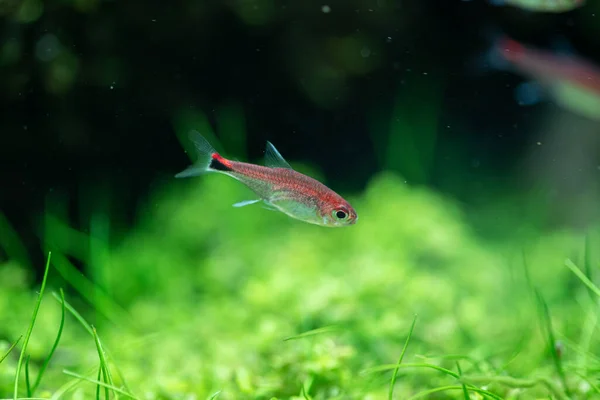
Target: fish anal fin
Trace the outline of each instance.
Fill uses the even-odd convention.
[[[271,142],[267,141],[265,153],[265,166],[273,168],[278,168],[293,169],[289,164],[282,156]]]
[[[264,201],[262,208],[272,211],[279,211],[278,209],[269,202],[268,201]]]

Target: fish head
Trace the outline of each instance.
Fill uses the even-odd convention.
[[[323,221],[325,225],[333,227],[338,227],[351,225],[355,224],[358,219],[358,215],[352,206],[345,200],[341,199],[341,200],[333,203],[329,203],[323,207],[322,212]]]

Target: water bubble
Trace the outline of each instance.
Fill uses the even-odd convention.
[[[331,10],[331,9],[329,5],[324,5],[321,7],[321,11],[326,14],[332,11]]]

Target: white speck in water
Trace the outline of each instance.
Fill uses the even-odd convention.
[[[28,128],[27,125],[24,125],[23,128],[25,130],[29,129]]]
[[[428,75],[428,73],[427,72],[423,72],[423,75]]]
[[[113,81],[111,85],[110,86],[110,90],[113,90],[116,84],[117,83]]]
[[[447,125],[447,128],[450,129],[451,127],[451,125]]]
[[[542,142],[538,141],[537,144],[538,146],[542,145]]]
[[[331,10],[330,6],[328,5],[324,5],[321,7],[321,11],[326,14],[330,12]]]
[[[392,37],[388,36],[386,39],[386,41],[387,43],[391,43],[392,41]]]
[[[154,22],[158,21],[155,19],[150,20],[153,22]]]
[[[361,56],[364,58],[368,58],[370,56],[371,52],[370,48],[366,46],[364,46],[361,50]]]

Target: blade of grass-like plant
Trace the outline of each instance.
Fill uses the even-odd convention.
[[[56,391],[55,391],[50,399],[51,400],[58,400],[66,393],[84,381],[80,379],[72,379],[63,385]]]
[[[220,136],[224,143],[231,153],[239,157],[247,158],[246,142],[247,131],[243,105],[236,103],[230,103],[220,106],[217,110],[217,125],[219,129]]]
[[[108,384],[108,380],[107,375],[105,369],[101,366],[100,371],[101,369],[102,375],[102,381],[106,384]],[[108,388],[109,387],[104,387],[105,391],[105,400],[110,400],[110,392]]]
[[[283,341],[287,341],[300,339],[303,338],[320,334],[325,333],[331,332],[339,329],[339,327],[335,325],[330,325],[332,326],[327,326],[307,331],[300,334],[288,337],[283,339]]]
[[[110,321],[118,325],[125,326],[131,329],[135,329],[133,321],[129,314],[117,304],[105,293],[87,278],[81,274],[65,255],[58,251],[54,251],[55,257],[54,265],[57,271],[68,283],[80,293],[82,297],[95,307],[97,311]]]
[[[518,342],[516,348],[512,352],[510,356],[507,361],[502,364],[499,369],[501,371],[505,370],[509,365],[515,361],[521,352],[524,347],[527,340],[531,335],[531,330],[527,329],[526,328],[526,332],[523,332]]]
[[[424,363],[407,363],[402,365],[395,364],[391,364],[383,365],[366,369],[361,372],[362,374],[369,373],[379,372],[396,369],[397,367],[402,368],[424,368],[433,369],[460,380],[460,375],[452,371],[436,365]],[[480,394],[484,394],[491,398],[502,400],[502,398],[490,392],[476,387],[470,384],[465,383],[469,390],[480,393]],[[452,386],[461,390],[463,386]],[[419,395],[421,397],[427,394],[423,392]]]
[[[586,235],[585,246],[585,256],[584,260],[585,276],[589,282],[593,282],[592,267],[592,255],[591,251],[592,247],[590,234],[589,233]],[[588,292],[594,304],[597,300],[593,295],[593,292],[588,286]]]
[[[561,388],[550,379],[545,377],[530,379],[515,378],[510,376],[465,376],[462,381],[474,383],[488,384],[492,382],[513,388],[520,388],[518,389],[530,388],[539,385],[545,386],[557,400],[568,400],[569,398],[562,392]],[[471,384],[468,388],[472,388]]]
[[[75,317],[89,334],[93,337],[93,332],[91,327],[79,313],[65,300],[64,305],[65,303],[65,308]],[[57,299],[57,301],[61,301],[61,299],[54,291],[52,294],[55,299]]]
[[[124,388],[126,392],[132,393],[132,391],[129,387],[124,376],[121,371],[117,365],[118,364],[113,362],[113,367],[117,374],[119,379],[120,379]],[[113,359],[111,353],[108,349],[104,349],[105,353],[109,356],[109,358]]]
[[[412,323],[409,329],[408,335],[406,339],[398,361],[397,363],[397,367],[395,368],[391,378],[389,390],[388,395],[388,400],[392,400],[394,388],[397,376],[398,371],[403,359],[405,354],[413,332],[417,318],[416,314],[413,319]]]
[[[391,370],[395,370],[397,368],[426,368],[433,369],[453,377],[457,379],[460,378],[458,374],[450,370],[438,366],[433,364],[423,363],[406,363],[401,365],[395,364],[386,364],[366,369],[361,372],[364,374],[366,374]]]
[[[312,398],[307,392],[304,385],[302,385],[301,392],[305,400],[312,400]]]
[[[416,355],[415,357],[421,359],[426,362],[429,360],[454,360],[456,361],[461,360],[469,362],[472,365],[478,370],[482,371],[483,364],[487,364],[483,358],[479,360],[471,356],[458,354],[449,354],[447,355]],[[487,356],[490,357],[490,355]]]
[[[49,353],[41,367],[37,377],[31,389],[30,396],[33,396],[40,383],[43,376],[54,353],[57,348],[61,338],[64,326],[65,318],[65,301],[63,289],[61,287],[60,291],[61,297],[61,319],[58,331],[57,336],[51,349]]]
[[[535,287],[532,281],[529,270],[529,264],[528,264],[525,250],[523,250],[522,253],[523,262],[523,266],[525,278],[526,283],[531,293],[535,292]]]
[[[29,340],[34,327],[37,316],[41,303],[45,288],[50,264],[51,257],[51,253],[49,251],[48,255],[45,268],[41,286],[34,308],[31,321],[25,336],[25,338],[16,369],[15,379],[14,384],[13,399],[16,400],[18,396],[18,389],[19,377],[21,370],[21,368]]]
[[[22,339],[23,335],[21,335],[11,346],[5,354],[1,357],[0,358],[0,364],[5,360],[12,351],[17,345],[20,341]]]
[[[105,389],[106,400],[110,399],[109,398],[108,385],[115,386],[107,364],[105,354],[103,350],[101,342],[96,330],[95,327],[92,327],[92,330],[97,349],[99,355],[102,372],[106,384]]]
[[[576,266],[570,259],[566,259],[565,264],[583,283],[587,286],[590,292],[600,297],[600,289]]]
[[[96,400],[100,400],[100,393],[101,387],[102,386],[98,385],[96,387]],[[101,381],[102,377],[102,368],[101,366],[98,368],[97,381]]]
[[[222,391],[218,391],[216,392],[207,399],[208,400],[212,400],[216,399],[221,392]]]
[[[309,375],[309,377],[302,384],[301,393],[304,397],[307,400],[312,400],[312,396],[308,395],[313,385],[314,381],[314,377],[313,375]]]
[[[110,263],[109,237],[110,235],[110,218],[109,214],[110,192],[109,187],[104,187],[93,196],[96,204],[96,211],[91,213],[89,225],[90,234],[89,237],[89,261],[86,267],[93,279],[95,290],[94,297],[103,296],[112,298],[108,274],[110,269],[103,267]]]
[[[31,390],[30,379],[29,368],[30,356],[28,355],[25,361],[25,375],[26,387],[27,397],[31,397]]]
[[[540,308],[541,320],[544,332],[548,341],[548,347],[556,369],[565,393],[570,398],[570,393],[567,385],[564,371],[561,360],[554,348],[556,342],[552,326],[549,309],[545,301],[539,291],[535,290],[535,294]]]
[[[138,398],[131,394],[124,391],[113,385],[108,384],[104,382],[90,378],[84,376],[68,370],[62,370],[65,375],[71,376],[80,380],[86,381],[103,387],[108,389],[114,392],[132,399],[137,400]]]
[[[17,233],[3,213],[0,211],[0,237],[1,239],[0,244],[7,254],[9,259],[15,260],[25,267],[31,267],[31,261],[28,255],[28,252],[24,244]]]
[[[445,386],[427,390],[421,392],[408,398],[407,400],[411,400],[431,395],[432,394],[452,390],[461,390],[463,387],[455,385],[451,385],[449,386]],[[492,393],[482,389],[471,387],[471,390],[485,396],[495,399],[502,400],[502,398]]]
[[[96,332],[95,328],[90,325],[65,299],[64,303],[65,307],[79,322],[86,331],[93,337],[96,343],[97,349],[100,340]],[[110,354],[108,351],[103,349],[100,344],[100,348],[102,349],[102,353],[99,353],[101,364],[100,372],[104,373],[103,366],[106,366],[106,358],[103,354]],[[123,376],[116,366],[115,367],[124,386],[128,392],[132,392],[127,385]],[[59,301],[59,297],[53,292],[53,297]],[[110,377],[110,384],[112,384],[112,375],[107,375],[107,378]],[[102,376],[98,376],[98,380],[100,380]]]
[[[463,394],[465,400],[469,400],[469,396],[467,388],[465,384],[463,383],[462,382]],[[462,371],[460,367],[460,365],[458,361],[456,361],[457,370],[460,377],[461,376],[462,378]]]

